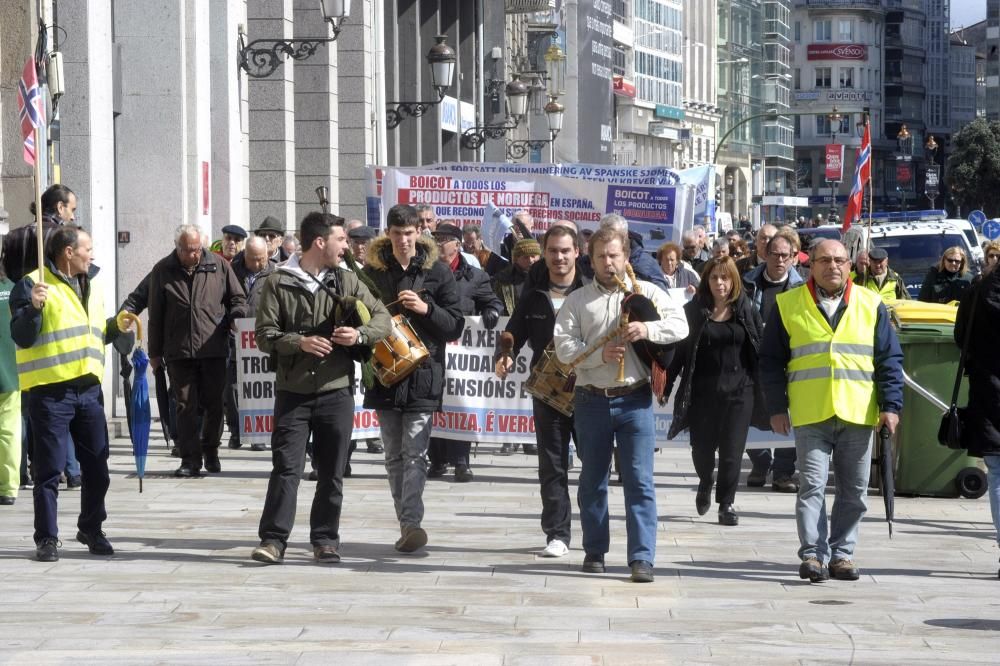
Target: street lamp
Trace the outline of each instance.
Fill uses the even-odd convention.
[[[905,124],[902,124],[896,136],[899,153],[897,157],[897,189],[900,193],[901,201],[901,211],[906,212],[906,195],[912,176],[909,162],[910,163],[912,156],[912,136]]]
[[[928,137],[928,138],[925,144],[925,150],[929,153],[929,157],[930,165],[935,165],[935,157],[936,151],[939,146],[935,140],[934,136],[932,135]]]
[[[548,143],[550,151],[549,161],[554,164],[554,143],[555,139],[562,129],[565,107],[557,101],[556,96],[551,96],[549,103],[544,106],[550,139],[532,139],[512,141],[507,144],[507,156],[511,159],[520,159],[526,156],[529,150],[539,150]]]
[[[939,192],[940,168],[935,162],[935,155],[939,146],[935,140],[934,135],[928,137],[924,147],[929,156],[929,164],[925,176],[925,194],[931,202],[931,209],[934,209],[936,198]]]
[[[263,38],[254,40],[247,44],[245,28],[242,23],[238,27],[238,64],[251,78],[265,78],[277,70],[282,64],[282,56],[296,60],[305,60],[313,55],[320,45],[335,42],[339,36],[343,21],[350,16],[350,0],[319,0],[320,8],[324,21],[330,24],[333,33],[332,37],[321,37],[294,39],[285,39]]]
[[[565,83],[566,74],[567,58],[565,54],[557,44],[553,43],[548,48],[544,56],[545,66],[547,74],[547,83],[549,95],[557,97],[565,94],[566,90]]]
[[[470,128],[462,133],[461,144],[464,148],[474,150],[482,146],[487,139],[499,139],[505,136],[507,132],[518,127],[521,119],[526,114],[529,91],[529,87],[516,77],[507,85],[505,91],[508,104],[508,118],[513,122],[496,125],[477,126]]]
[[[837,108],[833,107],[832,111],[826,115],[830,131],[831,141],[834,146],[837,146],[837,134],[839,133],[844,116],[838,112]],[[837,204],[837,193],[839,190],[841,179],[837,178],[831,182],[831,196],[830,215],[834,215],[838,213]],[[843,153],[841,149],[839,159],[840,161],[838,173],[842,176],[843,168]]]
[[[424,115],[434,106],[438,104],[443,100],[446,90],[451,87],[454,76],[456,57],[455,51],[445,43],[447,39],[446,35],[436,35],[436,43],[426,54],[426,60],[431,69],[431,81],[438,97],[436,101],[413,102],[388,102],[387,117],[387,126],[389,130],[398,126],[407,116],[414,117],[420,117]]]

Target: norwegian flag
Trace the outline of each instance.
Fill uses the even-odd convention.
[[[851,193],[850,193],[841,231],[845,233],[856,219],[860,219],[861,215],[865,185],[870,182],[871,170],[871,147],[870,126],[866,116],[865,126],[860,149],[857,155],[855,174]]]
[[[45,114],[41,88],[39,87],[34,57],[30,57],[25,64],[22,76],[19,82],[17,99],[21,132],[24,144],[23,155],[26,162],[30,165],[34,166],[36,159],[36,149],[34,137],[34,129],[42,126],[45,121]]]

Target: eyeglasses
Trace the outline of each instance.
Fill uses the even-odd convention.
[[[850,260],[846,257],[837,257],[825,256],[813,259],[813,263],[827,265],[836,264],[838,267],[846,265]]]
[[[962,259],[960,258],[945,258],[945,262],[948,263],[960,264],[962,263]]]
[[[776,258],[780,261],[785,261],[789,260],[793,255],[789,253],[773,252],[774,251],[767,253],[772,257]]]
[[[255,235],[264,238],[268,240],[272,240],[278,238],[280,234],[273,233],[263,232],[259,232]]]
[[[1000,254],[988,254],[987,256],[987,260],[994,261],[1000,260]]]

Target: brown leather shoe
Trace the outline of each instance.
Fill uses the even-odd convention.
[[[404,525],[401,529],[401,536],[394,546],[397,551],[403,553],[411,553],[425,546],[428,540],[426,531],[418,526]]]
[[[314,547],[314,558],[317,563],[326,564],[332,564],[339,563],[341,559],[336,547],[331,545],[318,545]]]
[[[831,561],[829,565],[830,576],[838,580],[855,581],[859,579],[860,573],[854,562],[852,560],[844,558],[839,558]]]

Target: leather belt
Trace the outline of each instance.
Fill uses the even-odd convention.
[[[643,379],[633,384],[619,387],[607,388],[600,388],[589,385],[583,385],[575,387],[579,390],[595,395],[610,398],[626,396],[641,390],[649,386],[649,379]]]

